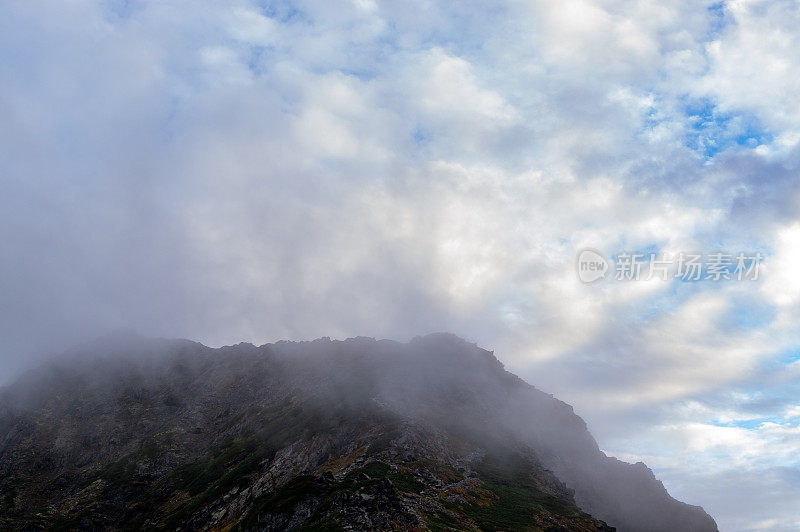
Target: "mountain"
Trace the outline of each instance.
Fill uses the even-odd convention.
[[[277,530],[509,530],[586,531],[717,531],[715,521],[700,508],[674,500],[644,464],[628,464],[604,455],[571,407],[507,372],[492,353],[451,335],[436,334],[401,343],[359,337],[344,341],[280,342],[257,347],[247,343],[215,349],[185,340],[152,340],[131,336],[115,336],[61,356],[0,392],[0,530],[70,529]]]

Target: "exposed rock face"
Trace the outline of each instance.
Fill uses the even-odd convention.
[[[673,500],[644,464],[630,465],[605,456],[571,408],[507,372],[491,353],[450,335],[431,335],[405,344],[361,338],[344,341],[285,342],[257,347],[247,343],[215,350],[189,341],[108,340],[68,356],[29,375],[0,394],[0,529],[54,529],[163,528],[189,530],[235,529],[246,530],[537,530],[560,531],[716,531],[715,522],[700,508]]]

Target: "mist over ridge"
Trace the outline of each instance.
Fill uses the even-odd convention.
[[[0,526],[98,523],[102,526],[132,523],[205,529],[227,524],[245,529],[281,530],[319,519],[365,528],[398,529],[413,526],[431,527],[432,519],[448,519],[465,529],[504,523],[512,529],[522,529],[497,508],[497,515],[475,510],[464,489],[507,489],[515,475],[525,474],[525,496],[545,503],[523,512],[530,525],[545,517],[567,530],[655,531],[660,530],[714,531],[717,525],[702,509],[673,500],[645,464],[630,465],[604,455],[571,407],[507,372],[493,354],[450,334],[433,334],[404,343],[361,337],[340,341],[280,342],[258,346],[245,343],[213,349],[187,340],[153,340],[134,335],[115,335],[66,353],[0,391],[0,494],[6,494]],[[347,515],[359,503],[338,494],[359,470],[366,484],[347,487],[389,506],[362,508],[366,521]],[[300,482],[311,491],[287,509],[263,502]],[[239,472],[231,479],[202,460],[209,455],[227,457],[226,468]],[[398,516],[403,525],[388,525],[384,514]],[[31,511],[44,502],[52,509],[44,514]],[[157,503],[163,496],[176,501],[171,506]],[[119,501],[132,505],[128,511],[118,507]],[[437,468],[452,471],[438,478]],[[39,515],[39,521],[25,521],[29,515]],[[51,482],[59,491],[47,491]]]

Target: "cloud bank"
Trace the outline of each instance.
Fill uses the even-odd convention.
[[[800,99],[800,8],[792,1],[732,0],[727,2],[576,0],[560,2],[341,2],[72,2],[56,6],[19,0],[0,6],[0,202],[0,366],[6,381],[55,349],[124,326],[151,334],[192,338],[210,344],[365,335],[403,339],[433,331],[450,330],[491,349],[526,380],[574,404],[610,455],[647,460],[676,495],[706,507],[725,530],[792,530],[800,526],[795,502],[800,494],[800,284],[795,273],[800,256]],[[574,272],[575,255],[587,246],[611,255],[623,251],[761,251],[765,258],[758,282],[647,282],[580,284]]]

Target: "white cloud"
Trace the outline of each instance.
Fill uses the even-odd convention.
[[[787,227],[780,229],[776,236],[774,255],[767,260],[764,265],[765,273],[765,280],[763,287],[765,297],[778,307],[794,307],[800,300],[800,274],[798,274],[800,262],[800,224],[795,224]]]
[[[700,90],[713,96],[725,111],[748,110],[756,114],[760,120],[783,140],[796,137],[800,120],[800,104],[795,96],[800,88],[800,37],[795,30],[800,20],[800,8],[794,1],[736,0],[724,3],[725,16],[728,20],[719,37],[707,45],[707,53],[709,60],[709,73],[699,81]]]

